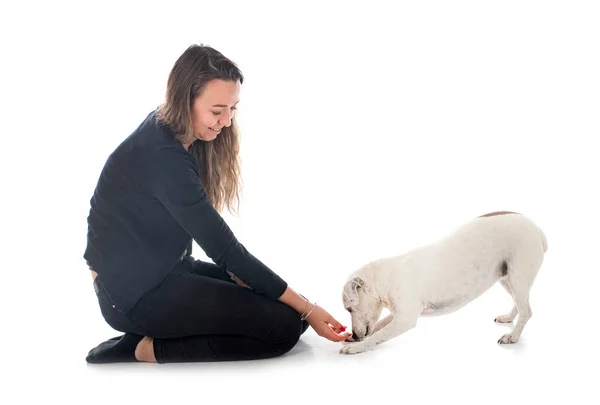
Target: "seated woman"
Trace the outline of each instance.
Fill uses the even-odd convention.
[[[93,195],[88,220],[87,246],[84,255],[91,272],[102,315],[109,326],[125,334],[103,342],[91,350],[86,359],[90,363],[141,361],[159,363],[263,359],[282,355],[292,349],[309,325],[322,337],[338,343],[349,337],[342,325],[325,310],[296,292],[279,276],[249,252],[236,238],[219,213],[226,207],[231,211],[239,191],[238,133],[233,119],[244,77],[236,65],[214,48],[193,44],[179,57],[170,73],[164,103],[150,113],[107,159]],[[190,255],[194,239],[215,264],[196,260]]]

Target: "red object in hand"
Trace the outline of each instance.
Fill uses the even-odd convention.
[[[339,329],[342,333],[343,332],[346,330],[346,327],[342,325],[341,325]]]

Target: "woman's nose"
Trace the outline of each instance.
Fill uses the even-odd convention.
[[[231,125],[232,119],[232,113],[227,113],[229,114],[222,114],[222,115],[218,121],[220,126],[224,127],[228,127]]]

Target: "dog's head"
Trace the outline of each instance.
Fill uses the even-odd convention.
[[[343,303],[345,307],[351,314],[352,330],[352,338],[356,341],[362,340],[366,337],[373,333],[376,324],[381,314],[383,307],[381,302],[374,293],[372,286],[368,285],[364,277],[359,275],[355,275],[348,280],[344,286],[343,291]]]

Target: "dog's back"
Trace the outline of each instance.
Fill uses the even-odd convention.
[[[431,297],[433,306],[438,307],[429,312],[438,314],[452,312],[481,295],[499,280],[508,277],[510,273],[518,272],[519,276],[532,284],[548,247],[547,239],[539,227],[527,217],[515,213],[503,212],[478,217],[459,228],[453,233],[431,246],[429,267],[423,290],[426,298]]]
[[[526,250],[540,250],[542,254],[548,250],[548,242],[543,232],[532,220],[521,214],[509,212],[499,212],[480,216],[459,227],[455,232],[444,239],[440,245],[450,249],[457,249],[468,250],[474,253],[489,251],[501,251],[506,255],[510,255],[512,251],[524,248],[523,244],[527,244]]]

